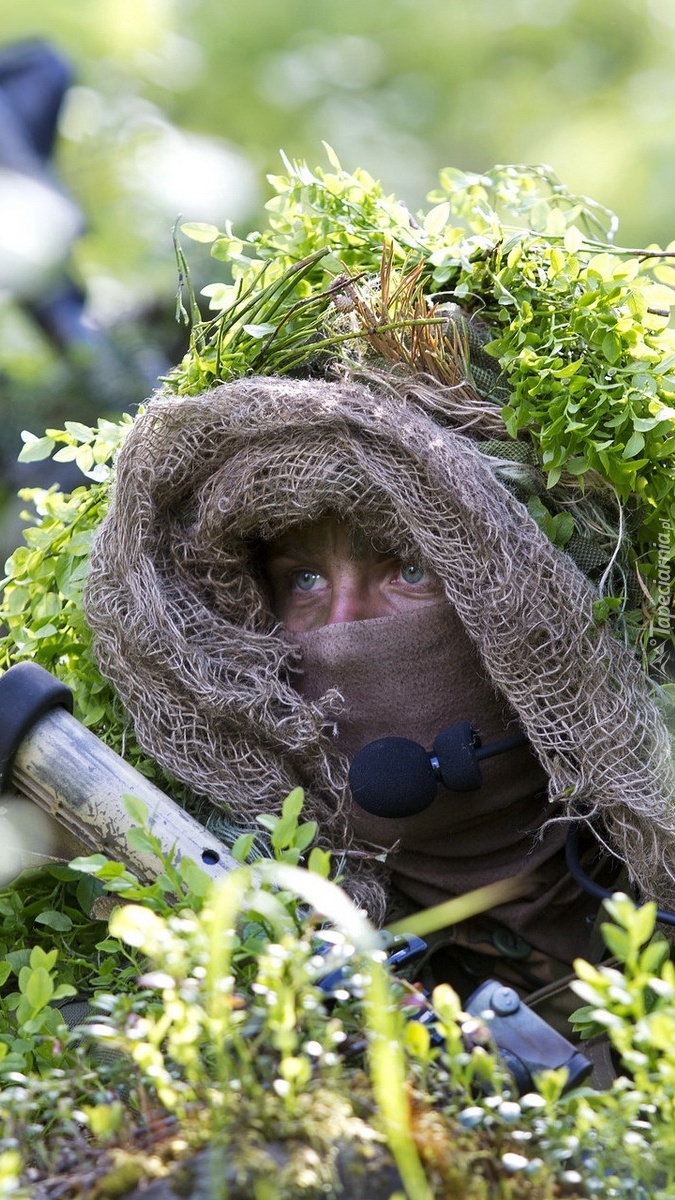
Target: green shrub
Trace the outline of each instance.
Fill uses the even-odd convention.
[[[282,1196],[316,1194],[335,1185],[335,1145],[350,1142],[364,1150],[374,1139],[388,1145],[410,1200],[458,1195],[472,1198],[581,1196],[665,1199],[675,1186],[675,971],[651,905],[638,909],[625,897],[613,897],[604,934],[617,966],[578,965],[577,989],[586,1004],[575,1019],[586,1035],[605,1030],[626,1069],[604,1093],[583,1086],[564,1095],[565,1072],[544,1073],[532,1094],[519,1097],[486,1036],[477,1037],[451,989],[439,986],[432,996],[442,1041],[435,1045],[426,1027],[405,1017],[402,1001],[410,988],[383,969],[381,939],[340,889],[318,873],[293,865],[293,838],[309,849],[297,795],[286,808],[291,821],[275,859],[246,864],[216,885],[189,859],[176,866],[167,857],[157,881],[141,885],[127,869],[97,854],[20,880],[0,896],[21,950],[4,949],[0,967],[6,985],[0,1007],[1,1151],[17,1182],[16,1155],[21,1147],[40,1146],[26,1166],[39,1174],[58,1171],[67,1145],[74,1156],[110,1155],[114,1146],[130,1152],[135,1128],[168,1116],[179,1120],[185,1153],[205,1144],[228,1145],[230,1158],[255,1181],[257,1152],[270,1142],[313,1148],[317,1156],[316,1192],[301,1192],[302,1169],[288,1164]],[[69,1032],[58,1004],[86,989],[92,1000],[92,1020]],[[119,900],[106,926],[86,916],[93,902],[106,894]],[[317,986],[323,974],[341,966],[346,972],[328,995]],[[154,836],[140,825],[133,834],[158,853]],[[26,913],[22,902],[30,893],[34,910]]]

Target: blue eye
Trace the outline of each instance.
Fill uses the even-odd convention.
[[[307,570],[302,570],[294,573],[292,577],[293,586],[302,591],[309,591],[313,590],[322,578],[318,573]]]
[[[418,584],[425,580],[426,576],[426,571],[422,568],[413,563],[409,563],[401,565],[400,572],[400,578],[405,582],[411,584]]]

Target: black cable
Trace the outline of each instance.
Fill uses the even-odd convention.
[[[571,875],[583,890],[600,900],[611,899],[615,893],[595,882],[581,867],[578,851],[581,821],[572,824],[568,832],[565,849],[567,867]],[[675,927],[675,914],[657,908],[656,917],[661,922]]]

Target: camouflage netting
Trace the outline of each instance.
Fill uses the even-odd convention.
[[[495,438],[494,418],[475,414],[469,431],[459,428],[467,413],[455,407],[456,389],[392,377],[388,384],[255,377],[223,385],[199,397],[155,399],[135,424],[119,457],[112,505],[95,542],[85,603],[101,666],[131,715],[139,743],[160,764],[213,806],[251,827],[255,812],[278,812],[284,795],[297,784],[307,789],[306,815],[319,821],[323,843],[345,858],[345,884],[381,920],[385,896],[372,857],[351,842],[346,813],[346,764],[333,750],[324,728],[334,700],[309,704],[293,688],[297,655],[277,629],[256,564],[256,546],[290,527],[330,513],[360,525],[378,548],[409,556],[437,573],[493,679],[515,708],[551,780],[551,816],[600,812],[609,843],[626,863],[641,894],[675,904],[675,821],[669,740],[638,663],[618,639],[592,620],[596,591],[569,556],[552,545],[505,482],[514,465],[478,450],[475,438]]]

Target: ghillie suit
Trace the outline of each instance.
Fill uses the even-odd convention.
[[[101,667],[131,715],[137,739],[145,751],[212,805],[248,828],[257,812],[279,811],[282,797],[297,784],[306,788],[306,816],[318,820],[322,842],[341,859],[346,886],[381,921],[386,901],[374,857],[350,837],[345,760],[333,750],[327,731],[336,710],[336,695],[309,703],[293,687],[298,656],[271,613],[257,558],[259,543],[328,513],[354,524],[375,543],[436,571],[491,680],[512,705],[550,779],[550,801],[541,818],[591,813],[600,817],[604,837],[625,864],[640,894],[675,904],[675,818],[668,738],[636,658],[593,614],[598,592],[569,555],[552,545],[513,490],[537,491],[537,470],[515,463],[496,408],[479,399],[467,378],[454,386],[392,373],[365,381],[252,377],[219,386],[200,396],[154,399],[135,423],[119,455],[111,507],[95,541],[85,605]]]

